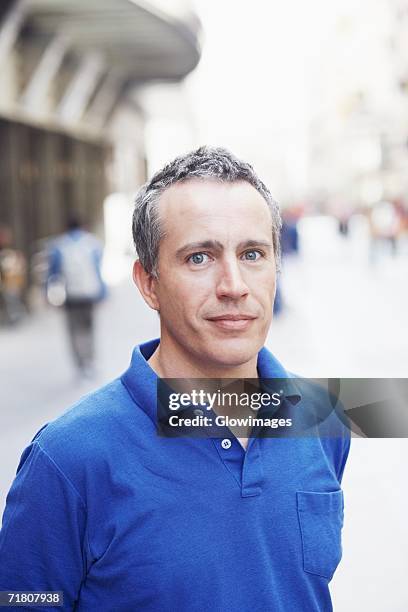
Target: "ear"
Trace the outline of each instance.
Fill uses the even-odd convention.
[[[159,302],[156,291],[156,287],[157,279],[147,272],[143,267],[139,260],[136,260],[133,266],[133,279],[146,303],[154,310],[159,311]]]

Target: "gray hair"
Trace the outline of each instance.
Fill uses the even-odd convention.
[[[257,175],[250,164],[240,160],[224,148],[202,146],[196,150],[178,157],[169,163],[140,188],[136,196],[132,225],[133,239],[139,259],[144,269],[153,276],[157,276],[157,266],[160,240],[164,234],[160,224],[158,203],[163,192],[171,186],[179,182],[183,182],[193,178],[212,179],[233,183],[239,181],[245,181],[251,184],[264,198],[270,211],[272,220],[272,237],[277,269],[280,270],[280,233],[282,224],[278,204],[273,198],[269,190]]]

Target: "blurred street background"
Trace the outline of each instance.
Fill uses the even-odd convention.
[[[81,397],[119,375],[128,366],[133,346],[159,334],[157,315],[147,308],[130,279],[134,253],[131,238],[132,203],[136,190],[155,170],[178,154],[203,144],[225,146],[254,166],[281,205],[284,224],[282,235],[283,261],[273,323],[266,344],[291,372],[310,377],[408,377],[408,0],[316,0],[310,3],[230,0],[2,0],[0,10],[0,513],[22,451],[38,429]],[[408,608],[407,584],[408,504],[406,477],[408,441],[403,439],[354,439],[344,480],[346,506],[343,561],[331,584],[335,612],[405,612]],[[92,371],[77,371],[71,356],[62,300],[57,287],[48,291],[48,249],[74,215],[105,245],[102,272],[109,294],[95,309],[95,363]]]

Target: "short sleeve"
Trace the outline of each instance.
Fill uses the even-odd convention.
[[[27,591],[62,591],[64,595],[64,603],[63,610],[72,610],[79,595],[80,588],[86,574],[87,563],[90,557],[86,536],[86,509],[83,501],[72,484],[38,443],[34,442],[24,452],[14,481],[8,494],[0,534],[0,591],[12,590]]]
[[[343,474],[350,450],[351,440],[350,431],[346,431],[346,435],[342,439],[341,451],[338,458],[336,469],[338,480],[340,484],[342,482]]]

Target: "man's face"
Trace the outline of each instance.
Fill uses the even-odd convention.
[[[163,193],[159,205],[161,223],[165,233],[160,244],[158,264],[158,278],[154,283],[160,314],[162,339],[165,334],[184,351],[207,366],[236,366],[246,363],[255,356],[263,345],[271,322],[276,284],[276,266],[272,241],[271,214],[264,199],[253,186],[246,182],[224,183],[214,180],[194,180],[174,185]]]

